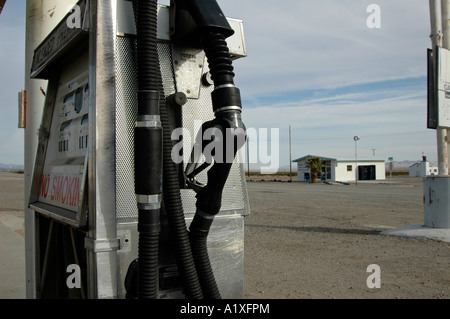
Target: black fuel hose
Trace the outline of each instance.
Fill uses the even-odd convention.
[[[164,204],[166,209],[168,225],[170,233],[171,241],[174,246],[178,269],[183,285],[184,292],[187,299],[202,299],[203,296],[193,258],[193,254],[190,246],[189,235],[186,224],[180,190],[177,167],[172,160],[171,154],[173,146],[173,142],[170,137],[171,135],[169,118],[167,113],[166,106],[161,109],[161,117],[163,128],[163,163],[164,167],[163,176],[163,188]]]
[[[201,299],[203,297],[192,254],[183,208],[179,183],[177,165],[173,162],[171,154],[174,143],[171,139],[171,126],[165,99],[161,98],[159,104],[160,119],[162,124],[163,136],[162,156],[163,166],[163,197],[171,241],[174,247],[178,270],[181,278],[185,295],[189,299]],[[137,22],[138,47],[139,89],[146,89],[147,85],[154,89],[158,90],[162,97],[164,91],[163,87],[157,48],[156,30],[157,26],[157,1],[134,0],[133,4],[138,17]],[[138,271],[141,272],[141,266]]]
[[[138,80],[138,114],[135,127],[134,143],[135,173],[135,188],[138,210],[138,230],[139,234],[138,255],[138,297],[144,299],[154,299],[158,297],[159,268],[159,248],[160,216],[162,184],[162,129],[160,119],[160,93],[157,79],[159,72],[159,64],[156,40],[157,1],[140,1],[135,4],[136,13]]]
[[[210,261],[207,246],[207,238],[214,218],[219,212],[221,207],[223,190],[237,152],[242,146],[245,139],[245,127],[241,118],[241,110],[242,106],[239,89],[234,86],[234,75],[231,56],[223,33],[217,32],[211,32],[204,35],[202,41],[204,50],[208,61],[210,72],[215,88],[212,94],[213,110],[215,114],[215,119],[206,124],[205,127],[220,129],[223,138],[222,153],[223,157],[219,158],[219,154],[215,154],[215,162],[208,172],[208,184],[197,193],[196,213],[190,226],[190,239],[195,263],[205,298],[212,299],[220,299],[221,297],[215,278]],[[233,130],[234,134],[229,137],[227,130]],[[226,154],[231,150],[232,154]]]

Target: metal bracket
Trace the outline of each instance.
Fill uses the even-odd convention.
[[[175,80],[176,80],[177,92],[181,92],[185,93],[187,98],[195,99],[199,98],[201,82],[205,60],[205,55],[204,50],[192,48],[183,48],[172,45],[172,57],[174,66]]]

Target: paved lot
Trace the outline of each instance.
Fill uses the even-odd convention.
[[[359,298],[363,299],[386,298],[427,299],[450,298],[450,243],[430,239],[383,235],[381,232],[403,226],[423,223],[422,182],[420,178],[407,178],[395,178],[392,183],[360,183],[356,185],[336,185],[257,181],[248,181],[251,215],[246,217],[245,238],[245,298],[285,298],[289,299],[312,298]],[[0,172],[0,274],[0,298],[25,298],[25,273],[23,211],[23,175]],[[381,288],[368,288],[367,279],[372,273],[367,273],[367,267],[373,264],[379,265]]]

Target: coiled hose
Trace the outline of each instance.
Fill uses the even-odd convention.
[[[210,33],[205,35],[203,39],[203,47],[208,61],[211,77],[216,87],[226,84],[234,84],[234,69],[226,40],[224,35],[220,33]]]

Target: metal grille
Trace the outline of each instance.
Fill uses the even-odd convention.
[[[137,115],[137,98],[136,91],[138,87],[137,80],[136,55],[136,42],[134,38],[128,37],[118,37],[116,42],[117,48],[116,68],[117,72],[116,81],[116,149],[116,215],[117,219],[132,218],[137,218],[138,213],[136,205],[136,199],[134,191],[134,127]],[[245,198],[243,183],[243,172],[239,156],[233,165],[223,193],[222,212],[234,212],[245,209]],[[194,127],[195,121],[207,121],[213,118],[212,106],[210,95],[212,90],[202,87],[199,100],[189,100],[182,108],[183,126],[191,132],[191,143],[195,137]],[[171,45],[167,43],[159,43],[158,47],[164,91],[166,96],[175,93],[175,87],[172,63]],[[185,214],[195,214],[195,192],[191,190],[180,190]],[[200,182],[207,183],[206,171],[197,176]],[[192,150],[184,150],[189,153]]]

